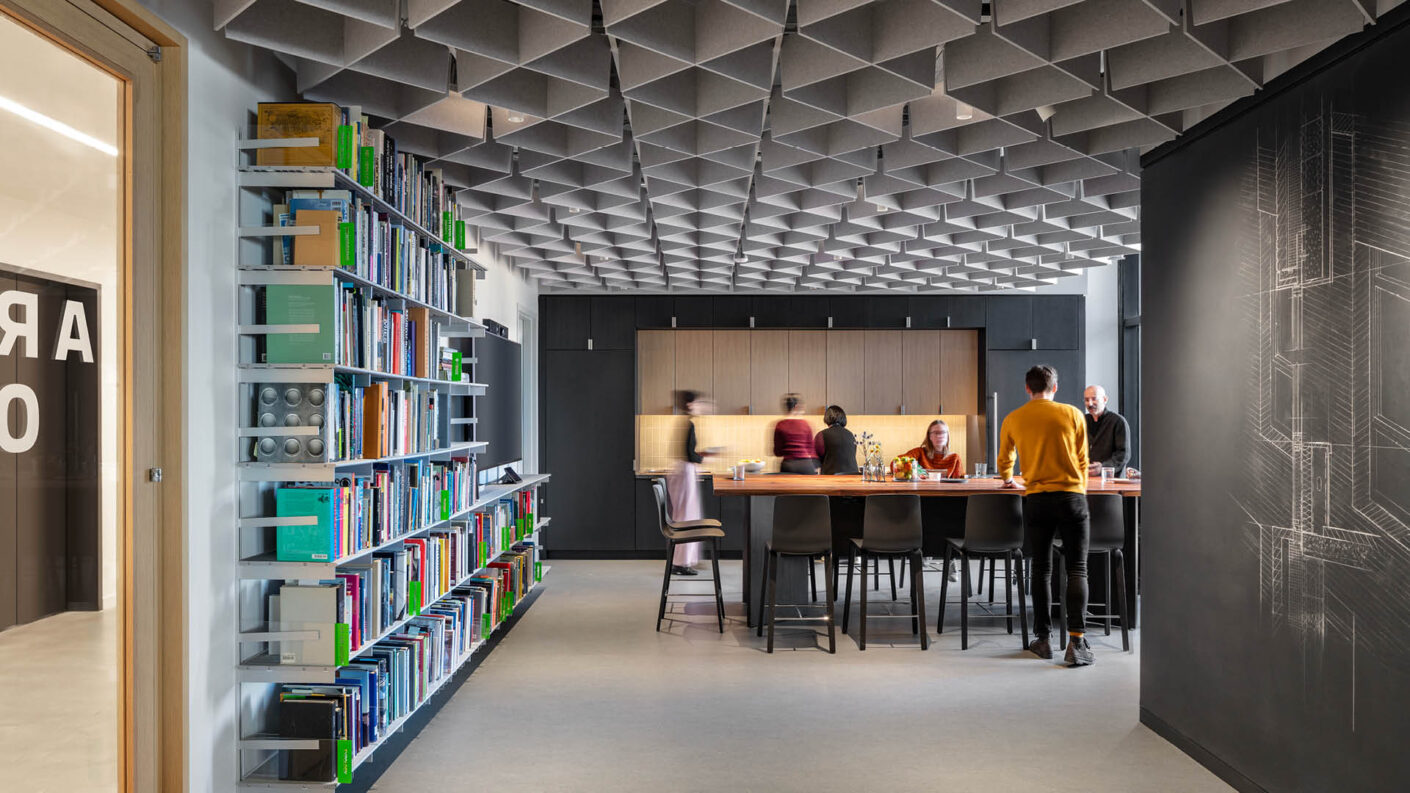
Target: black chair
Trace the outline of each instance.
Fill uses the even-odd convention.
[[[924,589],[921,558],[923,537],[919,496],[912,495],[874,495],[866,497],[863,522],[863,536],[852,541],[852,552],[848,556],[848,566],[844,604],[843,633],[848,631],[853,575],[856,565],[854,553],[861,563],[859,650],[866,650],[867,610],[867,589],[865,580],[868,562],[874,561],[879,571],[880,559],[910,559],[912,572],[910,594],[913,611],[905,615],[886,615],[890,617],[907,617],[911,619],[913,632],[921,637],[921,649],[928,649],[929,640],[924,609]]]
[[[1100,622],[1106,635],[1110,635],[1112,622],[1118,618],[1121,623],[1123,651],[1131,651],[1129,632],[1130,619],[1128,610],[1124,558],[1125,525],[1123,496],[1115,493],[1087,493],[1087,499],[1090,517],[1089,556],[1103,556],[1106,602],[1089,602],[1088,607],[1101,606],[1102,613],[1084,615],[1084,622]],[[1067,640],[1066,623],[1067,606],[1066,601],[1065,566],[1059,554],[1055,570],[1059,584],[1059,606],[1062,627],[1060,645],[1065,649]],[[1111,599],[1115,593],[1117,612],[1113,613]],[[1115,574],[1115,589],[1113,592],[1113,567]]]
[[[865,497],[851,496],[830,496],[830,509],[832,520],[833,544],[834,555],[831,570],[832,586],[835,593],[839,585],[841,559],[850,558],[853,540],[861,537],[865,505]],[[893,563],[891,574],[892,597],[895,601],[897,593],[897,581]],[[880,587],[879,566],[873,573],[873,589],[878,591]],[[816,583],[812,582],[813,594],[816,601]],[[858,476],[855,474],[835,474],[839,476]],[[901,575],[904,576],[904,561]]]
[[[773,511],[772,538],[765,546],[766,565],[761,566],[761,578],[758,635],[762,636],[766,620],[768,629],[767,652],[773,653],[775,623],[780,620],[789,621],[815,620],[819,617],[776,617],[777,601],[777,566],[780,557],[806,557],[810,573],[819,557],[830,571],[833,557],[830,513],[828,497],[819,495],[783,495],[775,498]],[[825,619],[828,630],[829,652],[835,654],[835,591],[831,576],[824,573],[826,601]],[[783,604],[788,607],[800,608],[805,604]]]
[[[661,531],[667,542],[665,571],[656,627],[659,632],[661,622],[664,618],[672,573],[674,552],[677,546],[692,543],[709,543],[711,551],[717,619],[720,633],[724,633],[724,607],[718,562],[719,556],[719,542],[725,535],[719,520],[709,519],[679,522],[670,519],[665,480],[658,478],[653,480],[652,486],[658,509],[658,518]],[[706,593],[679,593],[687,595],[702,596]]]
[[[1024,526],[1021,495],[1015,494],[982,494],[969,496],[966,509],[964,537],[948,539],[945,557],[945,577],[942,581],[937,630],[942,633],[947,602],[948,578],[951,562],[957,552],[966,573],[972,558],[989,558],[994,565],[1000,559],[1005,561],[1007,577],[1012,578],[1012,563],[1017,560],[1021,572],[1023,565]],[[961,609],[962,649],[968,648],[969,599],[971,595],[970,579],[967,574],[961,577],[962,600]],[[1024,576],[1018,575],[1019,607],[1023,647],[1028,645],[1028,630]],[[1008,631],[1012,633],[1012,592],[1006,588],[1006,611],[1004,615],[989,615],[1005,619],[1008,624]]]

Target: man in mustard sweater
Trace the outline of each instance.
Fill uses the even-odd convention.
[[[998,468],[1004,487],[1018,487],[1013,478],[1015,452],[1022,463],[1025,490],[1023,511],[1026,531],[1034,553],[1032,594],[1035,613],[1035,637],[1028,649],[1041,658],[1053,658],[1048,636],[1051,625],[1051,553],[1055,535],[1062,539],[1067,575],[1067,607],[1069,639],[1065,660],[1070,666],[1092,665],[1095,658],[1085,638],[1085,618],[1088,596],[1087,565],[1090,525],[1086,497],[1088,462],[1088,441],[1084,416],[1077,408],[1053,401],[1058,385],[1057,371],[1048,365],[1031,367],[1025,377],[1029,401],[1002,420]]]

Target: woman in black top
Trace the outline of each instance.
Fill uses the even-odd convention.
[[[825,410],[824,419],[827,428],[817,434],[814,439],[815,449],[821,461],[821,475],[841,474],[858,474],[859,469],[856,459],[856,440],[852,433],[846,429],[847,419],[846,413],[840,406],[832,405]]]

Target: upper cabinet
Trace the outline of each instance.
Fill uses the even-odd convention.
[[[821,414],[828,404],[827,385],[827,331],[821,330],[788,331],[788,391],[799,394],[806,404],[808,414]]]
[[[866,412],[864,391],[866,354],[865,347],[865,331],[834,331],[826,333],[826,392],[828,404],[840,405],[848,413],[857,414]]]
[[[892,415],[900,413],[903,400],[902,376],[903,372],[903,338],[906,332],[889,330],[870,330],[864,332],[865,346],[864,377],[864,413],[875,415]]]
[[[540,310],[543,320],[542,331],[544,348],[548,350],[586,350],[591,333],[591,303],[589,298],[574,296],[542,296],[540,300]]]
[[[596,350],[630,350],[634,348],[636,328],[634,315],[629,304],[625,306],[614,297],[591,297],[590,302],[592,348]]]
[[[750,413],[750,342],[751,332],[747,330],[715,330],[711,332],[713,346],[712,350],[713,394],[716,412],[723,415],[742,415]]]
[[[635,325],[637,329],[667,329],[672,327],[672,320],[674,316],[674,297],[669,295],[644,295],[635,297]],[[630,314],[632,306],[623,306],[623,310]]]
[[[713,342],[714,332],[709,330],[679,330],[674,333],[675,363],[675,390],[690,390],[707,394],[714,394]]]
[[[676,357],[675,332],[668,330],[648,330],[637,332],[637,350],[636,361],[638,389],[638,412],[642,414],[669,414],[673,412],[674,404],[673,393],[676,387]]]
[[[943,371],[940,331],[930,330],[910,330],[902,333],[902,412],[906,414],[923,414],[940,413],[941,389],[940,385]]]
[[[941,377],[939,385],[939,408],[937,412],[948,414],[976,414],[981,412],[980,384],[979,379],[981,353],[977,330],[947,330],[939,332],[941,355]]]
[[[1085,327],[1085,297],[1078,295],[1036,296],[1033,306],[1033,334],[1039,349],[1081,350]]]
[[[991,296],[986,299],[986,339],[988,348],[992,350],[1003,349],[1032,349],[1032,296],[1022,295],[1006,296]]]
[[[789,390],[789,331],[756,331],[750,331],[749,375],[750,379],[750,412],[757,415],[781,412],[781,399]]]
[[[674,301],[674,315],[676,328],[711,328],[715,326],[714,312],[713,308],[714,298],[707,296],[677,296]]]

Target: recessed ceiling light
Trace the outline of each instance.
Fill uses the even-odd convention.
[[[733,259],[735,263],[747,263],[749,260],[747,255],[741,254],[736,254]]]
[[[579,214],[581,211],[581,209],[577,207],[569,207],[569,214]]]
[[[887,206],[879,204],[875,204],[877,212],[885,212],[889,210]]]
[[[506,119],[511,123],[523,123],[525,119],[524,115],[518,114],[509,114]]]
[[[956,102],[956,120],[969,120],[973,118],[973,108],[967,104],[962,102]]]

